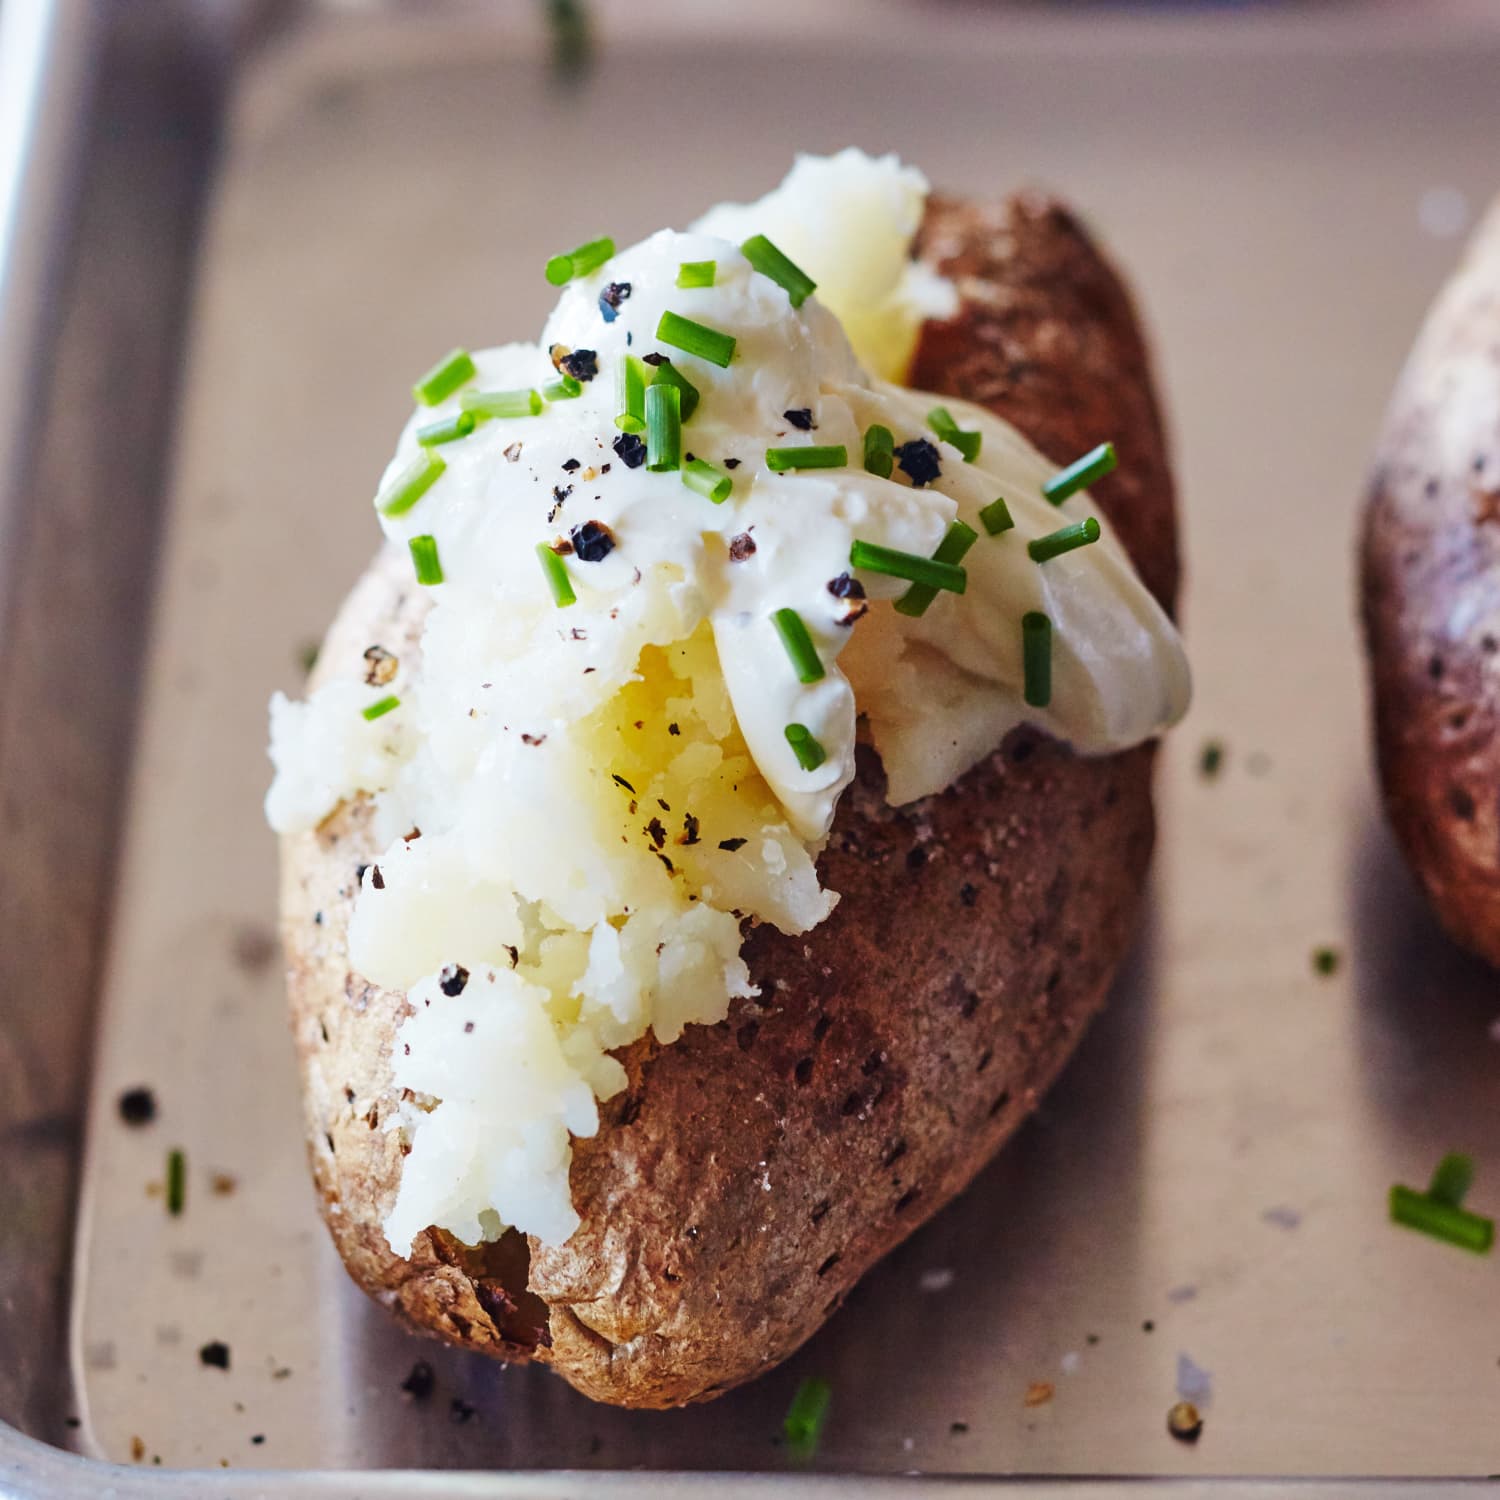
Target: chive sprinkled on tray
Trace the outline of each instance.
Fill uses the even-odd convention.
[[[846,467],[848,461],[847,450],[844,445],[815,445],[795,447],[771,447],[766,450],[767,467],[776,472],[804,469],[829,469]]]
[[[1022,643],[1024,690],[1024,700],[1029,706],[1045,708],[1050,705],[1052,693],[1052,623],[1045,613],[1030,610],[1022,617]]]
[[[1494,1225],[1491,1219],[1445,1203],[1398,1183],[1390,1188],[1389,1209],[1391,1221],[1479,1254],[1488,1253],[1493,1245]]]
[[[672,347],[702,358],[720,367],[728,367],[733,357],[737,341],[734,337],[668,310],[661,315],[656,332],[656,338]]]
[[[1474,1179],[1474,1165],[1471,1157],[1461,1153],[1449,1153],[1444,1156],[1435,1170],[1426,1195],[1432,1200],[1454,1208],[1461,1207]]]
[[[367,721],[375,721],[396,709],[400,703],[399,697],[395,695],[387,695],[366,706],[362,711],[362,717]]]
[[[466,392],[461,398],[461,409],[482,418],[510,418],[539,415],[545,406],[540,392],[536,388],[504,391],[480,392]]]
[[[657,473],[679,469],[681,462],[681,441],[680,390],[672,384],[652,384],[645,393],[647,468]]]
[[[716,262],[712,260],[685,262],[680,264],[676,282],[677,287],[685,289],[705,288],[714,286],[716,275]]]
[[[850,564],[853,568],[899,578],[960,594],[965,593],[967,581],[966,570],[961,566],[856,539],[851,545]]]
[[[963,521],[954,519],[933,554],[933,560],[946,564],[959,564],[977,539],[979,535]],[[895,611],[910,617],[921,617],[937,597],[938,590],[930,584],[915,583],[907,592],[894,602]]]
[[[790,1447],[803,1457],[811,1456],[816,1450],[826,1421],[831,1400],[831,1388],[826,1380],[816,1377],[803,1379],[799,1385],[784,1420],[784,1433]]]
[[[541,388],[540,394],[548,402],[555,402],[577,398],[582,392],[582,382],[565,373],[560,375],[559,379]]]
[[[966,461],[973,463],[981,452],[982,432],[961,430],[953,416],[945,406],[938,405],[927,414],[927,424],[938,437],[958,449]]]
[[[388,486],[377,496],[376,505],[381,514],[390,517],[400,516],[411,510],[446,470],[446,462],[436,454],[424,452],[391,480]]]
[[[647,384],[646,367],[638,356],[626,354],[619,367],[617,403],[620,411],[615,419],[615,427],[626,433],[639,433],[645,429],[645,392]]]
[[[461,348],[455,348],[428,370],[412,387],[413,396],[419,404],[433,406],[440,403],[469,381],[476,377],[477,371],[469,352]]]
[[[576,596],[563,560],[545,541],[536,545],[536,552],[556,605],[560,608],[572,605],[576,602]]]
[[[1002,496],[982,508],[979,513],[979,518],[987,534],[991,536],[997,536],[1013,528],[1015,524],[1005,500]]]
[[[680,417],[682,422],[687,422],[696,410],[700,400],[700,391],[670,360],[663,358],[657,363],[652,384],[668,384],[676,386],[680,393]]]
[[[180,1149],[173,1149],[168,1153],[166,1167],[166,1186],[165,1195],[167,1212],[172,1216],[179,1216],[184,1210],[186,1199],[186,1162],[185,1153]]]
[[[1042,563],[1097,541],[1102,533],[1097,518],[1088,517],[1028,543],[1028,552],[1034,561]]]
[[[1199,766],[1200,775],[1206,780],[1215,780],[1223,768],[1225,757],[1225,750],[1221,741],[1211,740],[1204,744],[1200,753]],[[1315,968],[1318,956],[1315,954]]]
[[[753,269],[774,281],[786,291],[792,306],[797,309],[816,288],[816,283],[765,236],[757,234],[744,241],[740,250]]]
[[[822,680],[825,675],[825,670],[806,626],[800,615],[793,608],[782,608],[774,612],[771,618],[800,682],[809,684]]]
[[[785,727],[784,734],[801,768],[806,771],[816,770],[826,759],[826,750],[805,725],[794,722]]]
[[[1336,948],[1324,946],[1313,950],[1312,965],[1315,972],[1322,977],[1330,977],[1336,973],[1340,965],[1340,954]]]
[[[409,538],[409,548],[418,584],[430,586],[444,582],[444,575],[439,558],[436,540],[431,534],[425,534]]]
[[[1043,494],[1053,505],[1061,505],[1074,494],[1107,475],[1115,469],[1117,460],[1113,443],[1107,442],[1101,444],[1052,476],[1043,486]]]
[[[606,236],[582,244],[569,253],[552,256],[546,263],[545,272],[547,281],[555,286],[562,286],[571,280],[587,274],[611,258],[615,252],[614,241]]]
[[[693,458],[683,465],[681,477],[684,485],[719,505],[728,499],[733,489],[733,479],[729,474],[703,459]]]
[[[883,478],[890,478],[894,468],[894,437],[890,429],[880,424],[874,424],[865,432],[863,442],[863,462],[865,470]]]
[[[461,439],[471,434],[477,426],[478,419],[473,412],[461,412],[452,417],[417,429],[416,436],[419,445],[426,447],[436,446]]]

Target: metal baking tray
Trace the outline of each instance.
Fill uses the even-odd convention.
[[[1112,1497],[1129,1477],[1186,1477],[1239,1497],[1299,1475],[1316,1494],[1361,1494],[1373,1476],[1480,1476],[1500,1469],[1500,1268],[1389,1225],[1388,1185],[1420,1181],[1448,1148],[1476,1155],[1480,1206],[1500,1209],[1500,983],[1443,942],[1395,857],[1374,800],[1351,584],[1354,514],[1380,409],[1421,314],[1498,175],[1500,21],[1487,5],[1316,5],[1193,12],[927,4],[599,5],[597,67],[576,84],[554,75],[538,10],[510,6],[4,0],[13,130],[0,366],[0,1420],[0,1494],[554,1495],[973,1489]],[[872,1273],[833,1322],[781,1370],[702,1409],[637,1415],[591,1406],[544,1372],[495,1367],[400,1335],[347,1282],[315,1218],[274,946],[274,846],[260,819],[267,694],[300,681],[299,657],[375,545],[368,501],[418,370],[443,346],[532,336],[551,296],[537,270],[549,249],[605,226],[623,240],[776,181],[794,151],[850,143],[900,151],[945,185],[980,194],[1045,180],[1097,222],[1137,286],[1154,333],[1183,482],[1196,709],[1164,752],[1150,917],[1106,1015],[1038,1114],[967,1194]],[[833,1414],[815,1459],[795,1460],[776,1439],[792,1391],[811,1373],[832,1380]],[[1198,1444],[1174,1442],[1163,1419],[1182,1385],[1206,1412]],[[172,1148],[186,1152],[187,1209],[166,1213],[162,1177]],[[156,1120],[128,1127],[118,1097],[141,1083],[155,1090]],[[402,1390],[417,1359],[433,1367],[430,1396]]]

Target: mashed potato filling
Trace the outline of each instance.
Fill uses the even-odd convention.
[[[568,282],[539,343],[476,352],[474,378],[410,421],[376,498],[387,538],[436,550],[441,563],[419,654],[376,692],[359,675],[325,683],[304,703],[273,700],[269,820],[282,833],[313,828],[348,797],[371,795],[385,852],[366,872],[350,926],[350,966],[411,1001],[392,1056],[394,1086],[414,1098],[392,1120],[412,1144],[385,1234],[401,1254],[430,1225],[473,1243],[512,1227],[559,1244],[578,1226],[568,1187],[571,1139],[598,1129],[597,1103],[625,1085],[614,1051],[650,1032],[666,1044],[756,991],[739,951],[747,922],[805,933],[834,908],[815,865],[853,767],[857,721],[864,718],[897,803],[940,791],[1026,719],[1092,753],[1139,743],[1182,714],[1190,688],[1179,639],[1105,525],[1097,542],[1038,564],[1027,542],[1095,514],[1082,494],[1056,510],[1040,493],[1056,466],[987,412],[947,400],[958,426],[983,438],[972,461],[927,426],[932,399],[881,380],[904,369],[923,317],[952,312],[954,290],[908,259],[927,184],[910,168],[850,153],[800,161],[782,188],[754,205],[715,209],[689,233],[663,231]],[[718,504],[672,468],[653,469],[626,411],[625,370],[651,381],[665,368],[690,382],[699,399],[682,427],[683,456],[708,460],[733,488]],[[942,592],[920,617],[891,609],[909,583],[850,562],[855,541],[929,558],[956,519],[975,529],[963,593]],[[459,416],[475,393],[549,391],[441,446],[424,447],[420,429]],[[1051,702],[1026,705],[1020,619],[1043,610],[1053,625]],[[752,234],[766,234],[820,284],[800,307],[738,248]],[[661,333],[668,312],[735,339],[727,365],[683,349]],[[899,461],[889,477],[864,468],[863,441],[872,424],[892,431]],[[802,623],[820,670],[800,672],[773,617],[790,608]],[[832,467],[783,469],[768,449],[844,448]],[[444,465],[410,507],[388,502],[426,453]],[[991,536],[979,515],[1003,496],[1015,525]],[[562,599],[537,552],[541,543],[566,572]],[[679,274],[684,263],[713,262],[712,280]]]

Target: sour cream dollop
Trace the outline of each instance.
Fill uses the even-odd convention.
[[[954,290],[908,259],[927,184],[913,169],[847,151],[832,159],[803,158],[780,189],[755,205],[719,207],[688,232],[662,230],[565,287],[539,341],[475,353],[476,377],[438,406],[419,409],[401,436],[381,493],[423,452],[418,430],[458,414],[469,392],[543,389],[571,370],[582,390],[531,415],[482,421],[470,435],[436,448],[446,471],[408,512],[380,519],[392,543],[431,536],[441,562],[417,664],[403,663],[391,688],[400,706],[372,721],[358,661],[301,703],[273,700],[269,821],[281,833],[312,828],[350,796],[372,794],[388,849],[360,892],[349,936],[353,968],[414,1001],[394,1059],[395,1083],[425,1100],[396,1117],[412,1144],[386,1235],[400,1252],[429,1224],[473,1242],[511,1225],[556,1244],[578,1226],[567,1188],[571,1138],[597,1129],[597,1104],[624,1084],[612,1051],[652,1029],[665,1042],[755,992],[738,950],[745,918],[801,933],[823,920],[838,897],[819,886],[815,861],[853,772],[857,720],[863,716],[897,804],[940,791],[1026,720],[1092,754],[1139,744],[1182,716],[1191,690],[1181,642],[1101,516],[1099,541],[1039,565],[1026,543],[1096,513],[1085,494],[1057,510],[1040,493],[1057,466],[990,413],[948,398],[940,402],[982,445],[972,463],[927,426],[935,399],[879,379],[905,365],[922,318],[953,310]],[[668,361],[699,393],[681,445],[733,479],[722,504],[644,463],[640,439],[617,426],[626,357]],[[920,618],[890,608],[907,582],[850,566],[855,541],[930,557],[955,519],[975,529],[964,595],[942,592]],[[1022,615],[1042,610],[1053,626],[1052,699],[1044,710],[1023,703]],[[820,283],[800,308],[737,247],[764,232]],[[681,350],[657,333],[669,311],[735,339],[727,367]],[[807,628],[822,675],[804,683],[772,618],[790,608]],[[768,448],[842,447],[848,460],[835,468],[772,470]],[[889,429],[903,461],[888,478],[864,470],[863,436],[876,423]],[[560,608],[536,552],[539,542],[560,550],[577,603]],[[1015,526],[988,536],[978,512],[1003,496]],[[681,266],[712,261],[712,285],[678,286]],[[796,753],[787,726],[816,741],[823,758]]]

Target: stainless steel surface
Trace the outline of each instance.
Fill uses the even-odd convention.
[[[222,1493],[578,1494],[616,1468],[789,1470],[772,1438],[798,1377],[831,1374],[836,1408],[816,1467],[824,1471],[1076,1474],[1482,1474],[1500,1468],[1496,1268],[1386,1225],[1383,1192],[1460,1146],[1478,1155],[1480,1206],[1500,1207],[1500,1085],[1489,1035],[1500,984],[1444,946],[1391,855],[1370,791],[1348,562],[1353,511],[1378,412],[1423,307],[1457,252],[1451,226],[1494,187],[1496,29],[1424,33],[1328,11],[1317,23],[1004,26],[991,15],[882,10],[857,42],[830,22],[793,45],[760,15],[734,48],[641,19],[614,27],[596,80],[577,96],[550,83],[536,41],[491,12],[449,20],[346,11],[283,31],[239,69],[207,240],[192,237],[216,102],[201,69],[118,46],[106,57],[101,117],[46,411],[0,706],[0,773],[8,841],[1,900],[0,1045],[7,1091],[0,1168],[43,1204],[0,1239],[0,1308],[48,1327],[70,1295],[75,1405],[45,1335],[0,1349],[3,1417],[111,1459],[299,1471],[223,1479]],[[530,336],[549,296],[535,269],[549,248],[602,223],[624,238],[774,180],[792,151],[853,141],[900,150],[942,182],[980,193],[1042,177],[1077,199],[1130,270],[1154,325],[1181,460],[1199,707],[1165,755],[1153,919],[1109,1012],[1041,1113],[968,1195],[870,1277],[836,1321],[784,1370],[705,1409],[633,1416],[589,1406],[542,1372],[503,1371],[401,1337],[348,1286],[317,1224],[305,1179],[271,931],[273,848],[258,819],[264,706],[374,545],[367,496],[403,411],[408,377],[446,343]],[[118,808],[127,822],[110,932],[74,1279],[66,1290],[57,1248],[87,1048],[87,1005]],[[121,782],[165,422],[181,413],[133,779]],[[0,1433],[0,1473],[20,1495],[80,1485],[75,1461]],[[1204,1440],[1186,1449],[1162,1429],[1183,1354],[1213,1374]],[[338,1475],[337,1469],[597,1469],[591,1478]],[[189,1209],[170,1221],[153,1193],[172,1145],[189,1152]],[[137,1081],[156,1086],[162,1114],[146,1131],[120,1125],[114,1099]],[[179,381],[173,327],[190,266],[196,269],[191,340]],[[436,1397],[408,1405],[398,1387],[416,1357],[435,1363]],[[1309,954],[1328,941],[1349,955],[1334,979],[1314,976]],[[1195,774],[1208,736],[1229,747],[1219,781]],[[229,1371],[203,1368],[197,1350],[213,1338],[231,1345]],[[610,1483],[610,1494],[672,1488],[655,1476]]]

